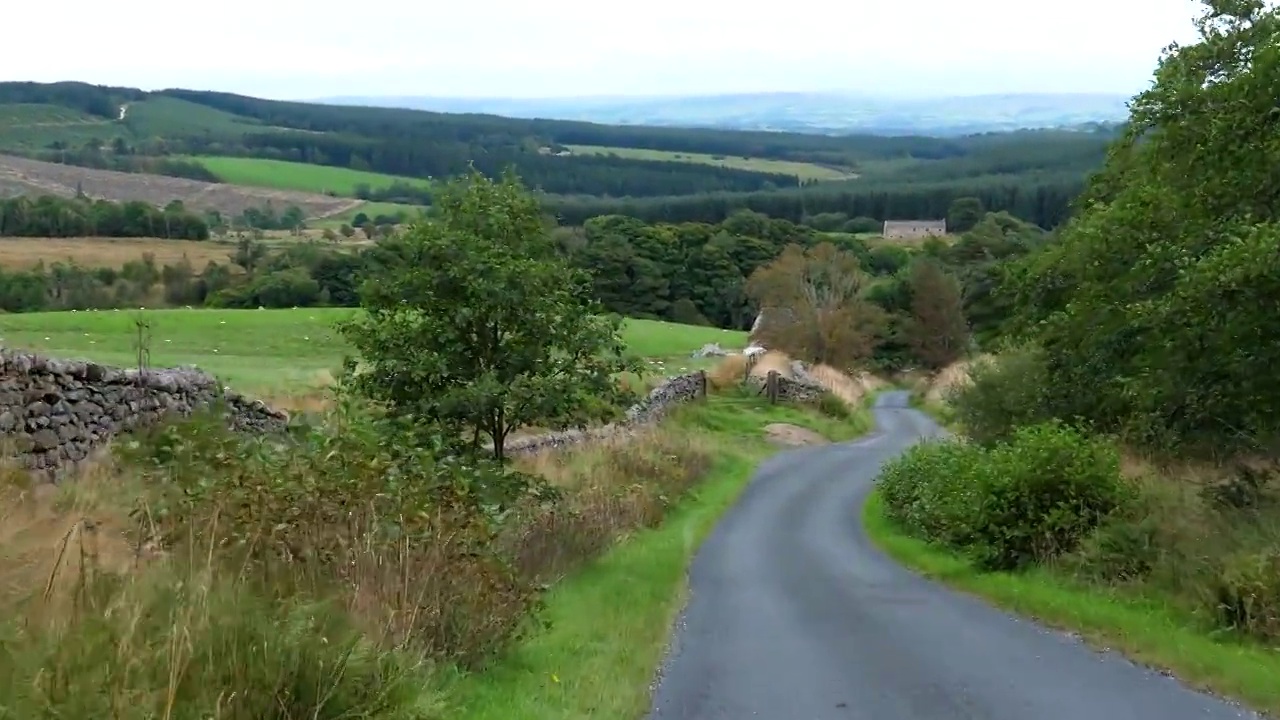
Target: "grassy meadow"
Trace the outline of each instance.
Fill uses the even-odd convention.
[[[137,364],[135,320],[140,317],[151,323],[150,362],[153,367],[195,365],[215,374],[241,391],[271,396],[302,393],[327,383],[348,349],[334,325],[353,311],[341,307],[257,310],[170,309],[158,310],[110,310],[0,315],[0,345],[28,349],[58,357],[87,359],[127,367]],[[634,353],[649,360],[655,371],[678,372],[695,366],[689,355],[706,343],[717,342],[728,349],[745,345],[747,333],[645,320],[627,320],[623,336]]]
[[[856,178],[856,174],[846,170],[801,162],[734,156],[722,156],[707,154],[631,148],[579,145],[569,145],[570,152],[580,155],[615,155],[622,158],[655,161],[682,162],[711,165],[743,170],[794,175],[803,180],[846,180]]]
[[[398,182],[429,189],[432,181],[417,178],[401,177],[380,173],[272,159],[240,157],[197,156],[188,158],[201,164],[225,182],[231,184],[353,196],[357,185],[364,184],[374,188],[383,188]]]

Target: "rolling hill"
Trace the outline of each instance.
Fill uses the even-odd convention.
[[[433,179],[455,176],[473,169],[493,177],[511,168],[539,192],[549,210],[571,224],[599,214],[624,213],[647,219],[717,222],[742,207],[798,221],[813,214],[840,213],[883,219],[942,216],[953,199],[973,195],[991,209],[1007,210],[1048,227],[1061,221],[1088,173],[1100,165],[1115,129],[1033,130],[952,137],[852,135],[838,137],[804,133],[607,125],[597,123],[277,101],[216,92],[174,89],[155,92],[72,83],[0,83],[0,153],[104,170],[174,176],[217,184],[256,184],[282,191],[316,191],[374,202],[429,205]]]
[[[272,204],[279,210],[295,204],[311,219],[321,219],[349,212],[363,204],[360,200],[294,191],[240,186],[137,173],[127,173],[46,162],[0,154],[0,198],[24,195],[50,195],[69,198],[82,194],[90,198],[117,201],[141,200],[160,207],[178,199],[188,209],[196,211],[216,210],[228,217],[238,216],[247,209]]]

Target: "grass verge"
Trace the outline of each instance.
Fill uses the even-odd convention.
[[[874,491],[861,511],[864,527],[875,544],[904,566],[960,590],[983,597],[1002,608],[1029,617],[1056,628],[1074,630],[1093,646],[1114,648],[1135,661],[1170,671],[1189,685],[1240,700],[1267,713],[1280,714],[1280,653],[1227,634],[1212,635],[1196,629],[1186,615],[1156,598],[1124,592],[1083,587],[1042,567],[1026,572],[981,572],[962,556],[902,533],[886,516],[882,498]]]
[[[835,439],[847,439],[870,429],[870,420],[865,410],[840,423],[794,406],[768,404],[745,396],[724,395],[683,408],[668,421],[676,430],[705,437],[717,458],[706,478],[688,493],[660,526],[638,532],[577,574],[570,576],[551,590],[546,599],[550,627],[520,644],[504,659],[483,673],[455,676],[445,692],[458,718],[470,720],[585,718],[631,720],[646,713],[650,700],[650,684],[667,646],[671,625],[684,600],[686,569],[702,540],[747,485],[756,464],[772,451],[761,442],[761,428],[772,421],[802,424]]]

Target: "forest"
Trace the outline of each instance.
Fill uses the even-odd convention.
[[[638,127],[272,101],[222,93],[187,90],[142,91],[77,84],[0,83],[0,108],[58,106],[84,113],[87,119],[72,134],[42,136],[39,147],[11,148],[0,126],[0,149],[58,162],[210,180],[208,172],[183,157],[201,155],[258,157],[366,170],[414,178],[445,178],[467,172],[471,166],[492,178],[512,168],[567,225],[605,214],[624,214],[650,222],[720,222],[741,208],[795,221],[806,215],[837,212],[883,220],[939,216],[957,197],[976,196],[991,210],[1006,211],[1047,228],[1063,222],[1090,172],[1100,167],[1116,131],[1033,130],[952,138],[807,135],[796,133]],[[816,164],[858,176],[850,180],[803,181],[795,174],[702,163],[560,152],[577,144]],[[370,190],[368,200],[429,202],[429,192],[401,187]],[[117,117],[123,105],[130,107],[123,121]]]

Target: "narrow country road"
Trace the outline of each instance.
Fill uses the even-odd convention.
[[[1064,634],[1009,615],[912,574],[874,549],[859,525],[859,511],[880,465],[923,437],[941,434],[931,419],[908,407],[906,392],[882,394],[874,411],[878,426],[875,434],[851,443],[791,451],[765,462],[740,500],[702,546],[691,567],[689,604],[677,623],[669,658],[660,672],[651,720],[1218,720],[1259,717],[1228,703],[1191,691],[1173,679],[1134,665],[1114,653],[1098,653]]]

